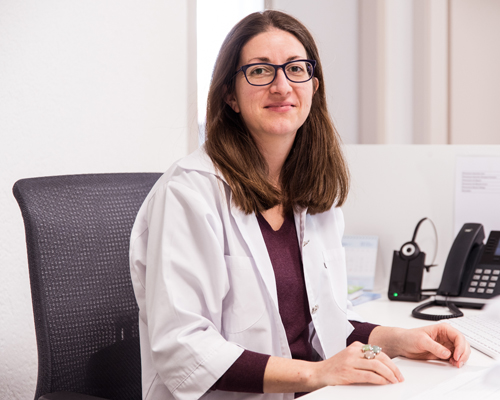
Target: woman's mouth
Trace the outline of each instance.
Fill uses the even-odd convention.
[[[264,107],[265,108],[271,110],[269,111],[281,112],[285,112],[290,110],[295,107],[292,103],[287,102],[285,103],[272,103]]]

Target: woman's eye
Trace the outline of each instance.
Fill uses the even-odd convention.
[[[287,68],[288,72],[295,74],[299,74],[304,72],[304,68],[302,66],[295,64],[293,65],[291,65]]]
[[[271,73],[271,68],[264,66],[256,66],[249,70],[250,74],[250,75],[255,76],[267,75]]]

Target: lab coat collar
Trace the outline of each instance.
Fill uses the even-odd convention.
[[[185,170],[193,170],[206,173],[212,174],[222,181],[227,184],[227,182],[223,176],[215,167],[212,161],[207,153],[206,154],[205,145],[199,146],[199,148],[189,155],[180,160],[177,165]]]
[[[302,208],[294,211],[294,214],[295,224],[299,246],[301,254],[302,256],[302,251],[304,238],[305,234],[305,228],[306,222],[307,208]]]

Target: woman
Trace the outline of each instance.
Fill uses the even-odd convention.
[[[223,44],[214,70],[208,102],[205,146],[172,166],[154,187],[138,214],[131,238],[131,269],[134,288],[139,305],[144,399],[192,399],[201,397],[223,399],[292,399],[295,393],[308,392],[324,386],[360,382],[380,384],[401,382],[404,378],[390,358],[398,355],[422,359],[448,359],[452,365],[460,366],[468,359],[470,350],[463,336],[446,324],[411,330],[382,327],[364,323],[348,308],[344,253],[341,245],[344,223],[340,208],[348,193],[348,174],[336,134],[327,112],[321,63],[312,36],[302,24],[288,15],[275,11],[250,14],[234,27]],[[377,353],[363,348],[361,342],[380,345],[384,352]]]

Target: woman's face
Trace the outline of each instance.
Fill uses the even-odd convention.
[[[235,112],[240,113],[250,132],[258,144],[275,143],[275,139],[283,138],[292,143],[298,129],[303,125],[310,111],[313,95],[318,86],[318,79],[314,78],[304,83],[293,83],[286,78],[282,69],[278,69],[275,80],[268,86],[253,86],[248,83],[242,71],[235,78],[235,93],[227,97],[227,102]],[[306,50],[296,37],[289,33],[278,29],[273,29],[253,37],[244,47],[241,53],[239,67],[253,63],[265,62],[279,65],[295,59],[307,59]]]

